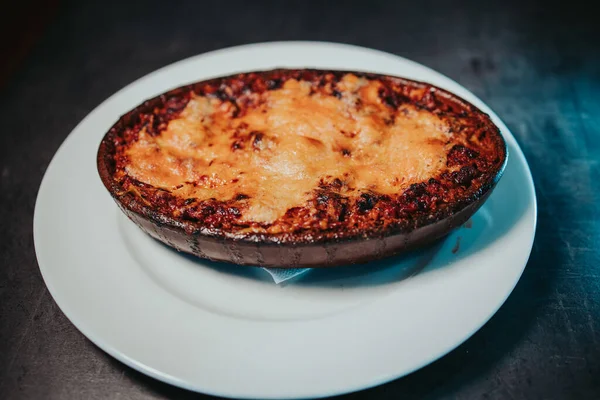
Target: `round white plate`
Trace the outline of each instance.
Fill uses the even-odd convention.
[[[292,42],[248,45],[200,55],[163,68],[127,86],[100,105],[75,128],[54,157],[41,184],[35,209],[34,226],[35,247],[42,275],[57,304],[78,329],[103,350],[128,365],[155,378],[187,389],[224,396],[248,398],[310,398],[349,392],[386,382],[414,371],[452,350],[479,329],[502,305],[521,275],[531,251],[536,221],[536,204],[533,183],[527,163],[512,134],[489,108],[459,84],[419,64],[386,53],[352,46],[327,43]],[[277,287],[261,269],[214,264],[182,255],[145,236],[121,214],[100,181],[96,168],[96,153],[101,138],[118,117],[146,99],[183,84],[229,73],[279,67],[308,67],[372,71],[426,81],[452,91],[490,113],[507,140],[510,155],[506,172],[493,194],[472,220],[435,247],[404,257],[362,267],[310,272],[297,281]]]

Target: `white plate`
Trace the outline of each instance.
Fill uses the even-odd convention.
[[[319,397],[358,390],[403,376],[439,358],[467,339],[497,311],[514,287],[526,265],[532,245],[536,221],[536,203],[532,179],[525,158],[507,127],[477,98],[457,83],[419,64],[386,53],[352,46],[326,43],[292,42],[241,46],[197,56],[163,68],[127,86],[100,105],[75,128],[54,157],[41,184],[35,209],[34,234],[36,253],[45,282],[58,305],[78,329],[103,350],[128,365],[155,378],[191,390],[230,397],[275,398]],[[101,138],[119,116],[148,98],[183,84],[225,74],[278,67],[307,67],[362,70],[403,76],[430,82],[458,94],[488,112],[502,130],[508,144],[510,156],[504,177],[484,207],[473,217],[471,228],[463,227],[435,247],[410,256],[359,268],[312,272],[300,280],[282,287],[272,284],[263,270],[208,263],[181,255],[145,236],[122,215],[101,183],[96,170],[96,152]]]

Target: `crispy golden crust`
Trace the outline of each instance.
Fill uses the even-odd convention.
[[[257,242],[284,243],[315,243],[407,233],[450,217],[487,194],[499,178],[506,160],[506,147],[500,132],[487,115],[454,95],[433,86],[400,78],[355,72],[304,70],[275,70],[242,74],[201,82],[176,89],[148,101],[122,117],[108,132],[102,142],[98,157],[99,172],[104,183],[121,207],[163,225],[182,230],[189,235],[203,235]],[[271,186],[262,191],[257,176],[246,178],[243,173],[261,174],[271,170],[265,166],[289,143],[295,144],[293,150],[321,151],[322,168],[301,171],[289,176],[277,171],[270,177],[296,182],[301,193],[279,194],[278,203],[265,210],[264,202],[274,190]],[[301,134],[303,148],[298,145],[298,137],[286,134],[299,119],[285,115],[286,131],[277,131],[272,115],[283,118],[273,106],[274,100],[290,93],[295,96],[294,115],[299,112],[298,107],[317,106],[315,113],[327,109],[333,123],[325,129],[315,116],[317,135]],[[390,162],[382,165],[389,173],[365,174],[383,154]],[[377,136],[365,142],[365,133],[372,125],[375,131],[387,135],[385,140]],[[203,134],[197,142],[185,135],[195,128]],[[421,128],[431,130],[431,138],[424,137]],[[385,151],[386,142],[395,145],[393,151]],[[208,158],[205,146],[216,147]],[[408,160],[397,172],[393,163],[401,163]],[[215,165],[222,159],[228,160],[226,166]],[[403,133],[408,139],[393,141]],[[406,149],[405,158],[398,149]],[[267,117],[256,122],[263,113]],[[212,137],[206,134],[213,127]]]

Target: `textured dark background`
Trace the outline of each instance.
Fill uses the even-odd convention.
[[[18,399],[27,398],[62,399],[208,398],[168,386],[140,374],[105,355],[73,327],[56,306],[43,283],[36,263],[32,235],[33,209],[40,180],[55,151],[75,125],[99,103],[126,84],[166,64],[207,51],[244,43],[293,39],[338,41],[375,48],[413,59],[438,70],[472,90],[497,112],[516,136],[528,158],[536,184],[539,206],[539,224],[531,259],[515,291],[494,318],[464,344],[440,360],[411,375],[376,388],[348,395],[347,399],[448,398],[600,399],[600,31],[594,10],[572,1],[535,3],[526,1],[479,1],[341,2],[228,1],[62,2],[56,7],[21,0],[23,13],[6,14],[1,41],[10,52],[3,52],[0,94],[0,219],[1,223],[0,316],[0,398]],[[31,20],[38,9],[48,17]]]

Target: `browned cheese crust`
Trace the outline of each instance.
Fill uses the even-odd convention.
[[[498,180],[506,159],[506,147],[500,132],[487,115],[463,100],[439,88],[401,78],[354,72],[307,70],[274,70],[241,74],[197,83],[173,90],[146,102],[121,118],[106,135],[101,144],[98,161],[99,170],[104,183],[121,207],[163,225],[183,230],[187,234],[269,243],[320,243],[360,238],[373,238],[412,231],[451,216],[485,195]]]

